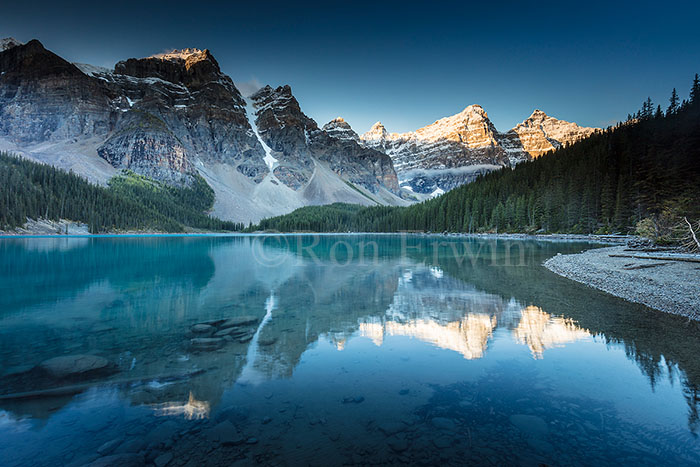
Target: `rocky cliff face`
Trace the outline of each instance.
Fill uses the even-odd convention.
[[[69,168],[101,184],[120,169],[127,169],[175,185],[189,184],[198,172],[213,186],[217,196],[214,213],[222,218],[245,222],[259,220],[262,216],[277,215],[305,205],[342,201],[370,204],[401,203],[396,175],[390,157],[354,143],[332,138],[301,110],[289,87],[265,88],[245,99],[208,50],[188,49],[117,62],[113,70],[82,64],[72,64],[44,48],[37,40],[22,44],[12,39],[0,41],[0,146],[64,168]],[[383,195],[372,198],[370,192]]]
[[[583,127],[547,116],[544,112],[537,110],[525,121],[506,133],[498,132],[481,106],[471,105],[458,114],[444,118],[414,132],[402,133],[389,133],[379,121],[366,133],[359,137],[360,144],[387,154],[392,158],[402,186],[419,194],[438,194],[473,180],[483,173],[534,158],[563,145],[572,143],[593,133],[596,129]],[[343,119],[335,119],[324,127],[329,135],[342,140],[354,140],[357,135]]]
[[[259,183],[268,171],[263,160],[265,154],[262,146],[253,134],[246,116],[245,101],[229,77],[222,73],[217,62],[208,50],[187,49],[140,59],[131,59],[117,63],[113,74],[92,73],[115,93],[121,118],[126,118],[128,122],[116,126],[117,132],[123,137],[124,131],[133,131],[132,139],[141,137],[144,125],[133,125],[134,117],[126,115],[136,110],[142,118],[151,121],[159,120],[163,124],[149,125],[149,130],[163,130],[173,138],[173,157],[184,157],[187,161],[180,165],[175,159],[170,166],[192,167],[195,160],[204,163],[223,163],[234,167],[238,172]],[[163,134],[144,134],[164,142]],[[123,151],[128,152],[131,146],[123,145]],[[110,144],[116,149],[118,145]]]
[[[265,86],[251,97],[256,110],[256,125],[261,136],[272,150],[277,161],[274,171],[275,176],[286,185],[294,189],[298,189],[309,181],[314,171],[315,164],[319,162],[327,164],[331,170],[350,182],[365,188],[374,194],[384,187],[394,193],[398,193],[398,181],[390,158],[383,153],[361,146],[358,142],[351,139],[339,139],[330,136],[327,131],[319,128],[315,121],[303,113],[289,86],[282,86],[275,89]]]
[[[149,113],[138,110],[129,110],[119,121],[116,131],[97,149],[98,155],[106,160],[114,167],[128,169],[133,171],[170,184],[179,185],[189,185],[192,181],[192,175],[195,171],[186,149],[180,141],[167,127],[163,121]]]
[[[114,124],[109,98],[100,83],[82,73],[77,67],[45,49],[39,41],[33,40],[25,44],[19,44],[15,41],[5,41],[6,50],[0,52],[0,135],[11,135],[12,139],[22,144],[30,144],[62,139],[107,134]]]
[[[543,111],[536,109],[531,116],[504,135],[514,142],[519,141],[522,151],[532,158],[536,158],[548,152],[559,148],[564,145],[570,144],[587,137],[598,129],[582,127],[576,124],[548,116]]]

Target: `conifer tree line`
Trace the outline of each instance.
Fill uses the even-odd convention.
[[[641,109],[624,122],[594,134],[586,139],[544,155],[534,160],[486,174],[475,181],[452,190],[437,198],[407,207],[365,207],[337,204],[329,206],[302,208],[288,215],[264,220],[250,229],[286,231],[347,231],[392,232],[400,231],[469,232],[633,233],[643,224],[661,234],[684,218],[700,220],[700,81],[695,74],[688,99],[680,102],[676,89],[672,91],[666,111],[648,99],[644,101]]]
[[[130,172],[125,172],[111,179],[108,187],[100,187],[71,172],[67,172],[49,165],[34,162],[0,151],[0,229],[8,230],[24,225],[28,219],[69,220],[86,223],[91,233],[113,232],[134,230],[143,231],[182,232],[190,229],[235,231],[243,229],[243,224],[222,221],[206,214],[213,204],[214,192],[202,178],[197,175],[191,187],[173,188]]]

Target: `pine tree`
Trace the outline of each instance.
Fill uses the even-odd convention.
[[[654,118],[659,119],[663,117],[663,115],[664,115],[660,105],[657,105],[657,107],[656,111],[654,115]]]
[[[679,102],[679,98],[677,93],[676,88],[673,88],[671,96],[669,100],[670,104],[667,110],[667,115],[673,114],[674,113],[678,110]]]
[[[690,92],[690,103],[695,103],[699,98],[700,100],[700,79],[697,73],[696,73],[694,77]]]
[[[654,112],[654,108],[653,103],[650,97],[649,97],[644,101],[642,105],[641,118],[644,119],[648,119],[652,118]]]

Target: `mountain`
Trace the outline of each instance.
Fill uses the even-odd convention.
[[[522,123],[505,133],[498,132],[480,105],[470,105],[458,114],[438,120],[432,124],[412,132],[404,133],[389,133],[379,121],[365,134],[358,136],[342,118],[338,118],[323,126],[329,135],[344,140],[358,141],[364,146],[383,152],[391,157],[402,186],[418,194],[440,194],[462,184],[470,182],[481,175],[505,166],[512,167],[521,162],[538,157],[545,153],[589,136],[598,129],[581,127],[576,124],[553,118],[538,109]]]
[[[696,77],[689,100],[664,114],[651,112],[562,147],[562,139],[579,137],[580,127],[553,119],[538,111],[523,123],[504,135],[496,135],[494,140],[508,136],[515,150],[521,147],[532,160],[519,163],[513,168],[495,171],[433,199],[406,207],[365,207],[343,205],[305,207],[286,215],[263,220],[256,228],[284,231],[307,230],[338,232],[395,232],[399,231],[466,232],[506,232],[629,233],[644,229],[664,242],[678,241],[679,236],[688,235],[685,218],[690,222],[700,218],[700,85]],[[556,148],[553,152],[542,155],[550,146]],[[648,110],[654,107],[644,103]]]
[[[118,62],[112,70],[83,64],[70,63],[47,49],[37,39],[24,44],[8,39],[2,41],[0,50],[0,148],[77,173],[96,183],[104,185],[122,170],[127,169],[175,187],[189,187],[201,175],[216,193],[212,214],[224,219],[240,222],[256,221],[265,216],[281,214],[302,206],[342,201],[369,205],[382,204],[407,204],[399,195],[398,181],[390,157],[360,144],[333,139],[302,111],[288,85],[274,89],[268,86],[251,96],[243,96],[208,50],[186,49]]]

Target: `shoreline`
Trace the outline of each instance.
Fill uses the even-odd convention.
[[[695,320],[700,320],[700,255],[668,253],[644,254],[637,250],[628,250],[622,245],[603,248],[590,249],[581,253],[565,255],[559,254],[545,261],[543,266],[554,273],[566,278],[626,300],[644,305],[655,310],[680,316]]]
[[[562,242],[569,241],[577,241],[612,245],[621,244],[638,237],[632,236],[612,235],[576,234],[533,234],[511,233],[436,233],[399,231],[401,232],[268,232],[264,231],[248,232],[186,232],[174,233],[154,231],[140,231],[112,232],[93,234],[81,229],[69,229],[67,233],[63,230],[59,231],[40,228],[35,230],[27,229],[20,229],[13,231],[0,231],[0,239],[7,238],[74,238],[160,236],[180,237],[191,236],[308,236],[312,235],[329,236],[351,236],[355,235],[382,236],[405,235],[423,237],[468,238],[506,240],[528,240]],[[66,222],[60,224],[65,226]]]

